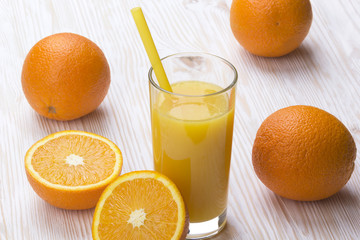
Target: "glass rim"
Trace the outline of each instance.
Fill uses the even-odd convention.
[[[151,66],[148,72],[148,76],[150,84],[154,87],[161,91],[170,95],[185,97],[204,97],[218,95],[223,93],[226,92],[234,87],[237,82],[238,78],[238,74],[236,68],[227,60],[223,58],[216,55],[204,52],[178,52],[180,53],[175,53],[167,56],[160,59],[162,61],[171,57],[184,55],[182,56],[191,56],[191,55],[195,56],[199,56],[204,55],[216,58],[221,61],[231,69],[233,70],[234,75],[233,79],[230,84],[226,87],[223,88],[219,91],[213,93],[201,95],[193,95],[181,94],[168,91],[160,87],[158,83],[155,82],[152,76],[153,71],[153,67]]]

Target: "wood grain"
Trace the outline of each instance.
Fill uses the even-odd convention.
[[[335,115],[347,126],[360,147],[360,26],[360,4],[358,0],[341,1],[312,0],[314,18],[310,33],[301,46],[291,54],[280,58],[262,58],[249,54],[238,44],[232,34],[229,23],[229,8],[232,0],[153,0],[143,1],[121,0],[92,1],[28,0],[0,0],[0,7],[0,187],[0,239],[27,239],[31,240],[46,239],[91,239],[91,226],[93,210],[79,211],[68,211],[55,208],[42,201],[32,190],[26,179],[23,160],[27,150],[34,142],[51,133],[62,130],[75,129],[97,133],[114,141],[122,150],[124,157],[123,172],[153,168],[152,161],[147,74],[150,65],[130,13],[132,7],[141,5],[161,57],[184,51],[201,51],[213,53],[229,60],[236,66],[239,76],[230,185],[230,192],[227,227],[215,239],[360,239],[360,173],[358,160],[352,177],[346,186],[337,194],[325,200],[314,202],[297,202],[278,197],[270,191],[257,179],[251,165],[251,151],[256,132],[261,123],[268,115],[282,107],[298,104],[305,104],[319,107]],[[53,121],[39,116],[31,109],[22,92],[20,79],[23,60],[30,49],[41,38],[57,32],[73,32],[88,37],[102,48],[110,64],[112,79],[110,90],[105,100],[96,111],[80,119],[66,122]]]

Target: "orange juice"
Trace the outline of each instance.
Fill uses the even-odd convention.
[[[219,86],[209,83],[197,81],[182,81],[171,85],[175,94],[158,93],[152,100],[151,108],[153,147],[155,170],[165,174],[175,182],[181,192],[188,209],[191,222],[195,223],[210,220],[222,214],[226,209],[233,128],[234,110],[234,101],[227,93],[213,94],[222,90]],[[231,91],[232,96],[235,91]]]

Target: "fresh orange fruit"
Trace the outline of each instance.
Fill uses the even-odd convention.
[[[248,51],[256,55],[267,57],[276,57],[285,55],[296,49],[302,42],[308,34],[312,20],[312,12],[311,5],[309,0],[233,0],[230,12],[230,25],[234,35],[238,42]]]
[[[188,229],[189,221],[181,194],[173,182],[165,176],[155,171],[135,171],[123,175],[119,177],[104,190],[96,207],[93,219],[92,234],[94,240],[123,239],[170,240],[185,239]]]
[[[29,52],[24,62],[22,72],[22,88],[29,103],[33,109],[41,115],[51,119],[62,120],[72,120],[83,116],[95,110],[101,103],[105,97],[108,91],[110,83],[110,71],[108,63],[102,51],[95,43],[84,37],[73,33],[60,33],[46,37],[35,44]]]
[[[277,194],[290,199],[307,201],[324,199],[336,193],[348,182],[354,169],[354,163],[356,156],[356,146],[352,136],[345,126],[334,116],[323,110],[309,106],[298,105],[281,109],[270,115],[261,125],[256,135],[252,153],[252,162],[256,173],[260,180],[270,189]]]
[[[102,192],[108,184],[112,182],[120,174],[122,166],[122,154],[118,147],[111,141],[101,136],[91,133],[80,131],[62,131],[50,135],[35,143],[27,152],[25,158],[25,166],[27,177],[33,189],[39,196],[52,205],[60,208],[69,209],[86,209],[95,207],[98,200]]]

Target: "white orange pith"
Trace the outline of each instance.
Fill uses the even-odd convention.
[[[122,166],[122,157],[121,152],[117,146],[109,140],[101,136],[91,133],[80,131],[62,131],[48,136],[35,143],[28,151],[25,157],[25,168],[28,179],[35,192],[42,198],[49,203],[59,208],[72,209],[85,209],[94,207],[105,187],[115,179],[120,174]]]
[[[185,239],[188,229],[188,216],[187,218],[184,202],[179,191],[173,182],[163,175],[157,172],[151,171],[138,171],[125,174],[119,177],[104,190],[96,207],[93,220],[93,225],[92,229],[93,235],[93,239],[97,240],[102,239],[145,239],[149,240],[156,239]]]

